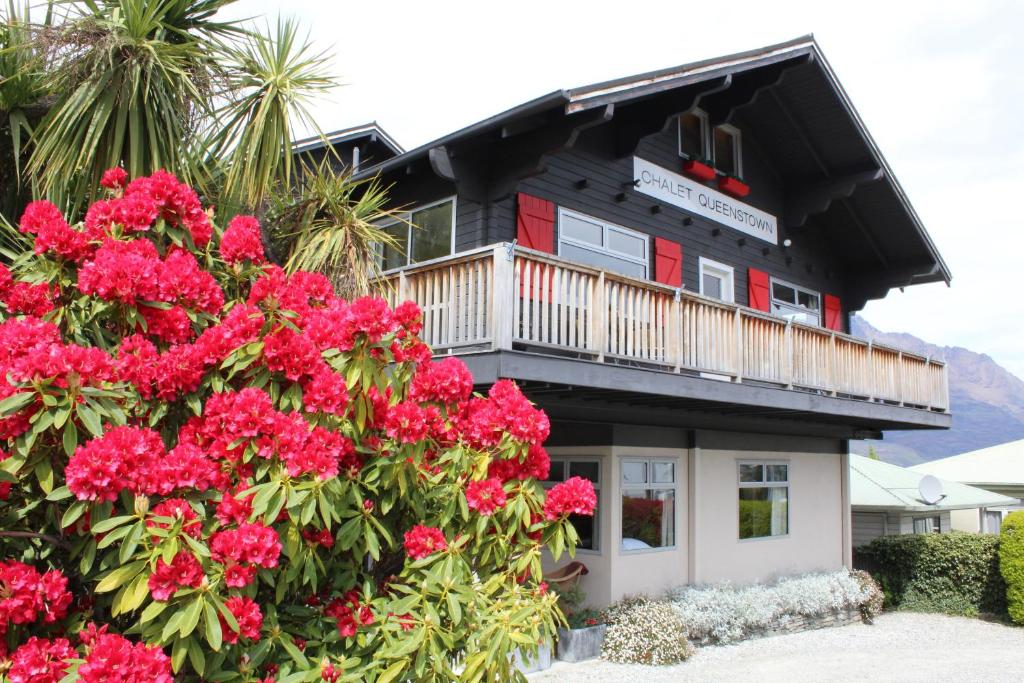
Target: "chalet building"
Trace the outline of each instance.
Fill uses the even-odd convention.
[[[877,438],[888,429],[942,429],[950,426],[946,368],[938,361],[849,336],[849,315],[895,288],[950,280],[950,272],[812,37],[786,43],[543,96],[405,153],[398,150],[360,172],[381,177],[415,229],[401,222],[387,227],[403,247],[380,254],[398,300],[413,299],[425,310],[424,337],[440,355],[457,354],[469,365],[482,391],[499,378],[513,378],[552,418],[550,482],[581,475],[594,482],[600,500],[594,519],[574,519],[582,541],[577,557],[591,570],[581,583],[592,605],[690,582],[767,580],[779,574],[850,566],[849,439]]]

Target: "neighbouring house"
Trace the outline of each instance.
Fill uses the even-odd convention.
[[[852,519],[852,547],[863,545],[881,536],[928,533],[945,533],[955,528],[950,518],[954,515],[972,516],[977,527],[991,509],[998,509],[1018,503],[1016,499],[954,481],[937,479],[937,488],[933,493],[926,490],[921,480],[927,475],[898,466],[855,454],[850,454],[850,496]],[[980,527],[969,531],[980,531]]]
[[[952,514],[952,528],[966,531],[995,533],[999,531],[1002,520],[1010,511],[1024,509],[1024,440],[1018,440],[915,465],[909,469],[922,474],[928,474],[951,481],[956,481],[1010,497],[1013,501],[1004,505],[992,506],[977,514],[965,511]]]
[[[337,169],[346,168],[357,173],[362,166],[370,166],[392,158],[404,152],[403,148],[374,121],[369,123],[342,129],[326,134],[322,137],[316,136],[297,141],[293,145],[293,152],[310,162],[319,163],[328,155],[328,145],[332,156],[329,163]]]
[[[362,168],[360,178],[378,173],[408,221],[384,226],[403,247],[379,254],[396,299],[416,300],[425,312],[424,338],[439,355],[456,354],[470,366],[481,392],[500,378],[512,378],[552,419],[550,484],[577,475],[593,481],[600,497],[595,517],[573,519],[582,541],[576,556],[590,568],[580,584],[593,604],[686,583],[755,581],[789,573],[838,568],[851,563],[849,440],[878,437],[889,429],[945,429],[951,425],[945,364],[848,335],[850,314],[894,288],[950,280],[950,272],[812,36],[769,47],[545,95],[422,146]]]

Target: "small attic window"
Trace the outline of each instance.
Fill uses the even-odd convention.
[[[717,170],[724,174],[738,178],[742,178],[741,135],[739,129],[727,124],[723,124],[715,127],[713,132],[714,150],[714,165]]]
[[[681,156],[697,161],[710,159],[708,139],[708,121],[707,114],[699,109],[694,109],[679,116],[679,152]]]

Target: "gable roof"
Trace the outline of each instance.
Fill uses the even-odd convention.
[[[855,454],[850,454],[850,496],[851,506],[916,511],[963,509],[1012,505],[1018,503],[1016,499],[941,478],[944,496],[939,503],[931,505],[922,500],[918,488],[922,473]]]
[[[853,272],[863,274],[864,289],[856,298],[861,301],[882,296],[890,289],[919,283],[951,280],[952,274],[813,37],[809,35],[775,45],[571,89],[556,90],[362,170],[359,176],[406,172],[428,166],[451,181],[449,157],[488,154],[489,145],[496,150],[493,163],[498,165],[522,131],[576,121],[583,127],[616,123],[627,118],[632,126],[643,116],[632,117],[639,107],[685,100],[680,94],[691,90],[703,107],[707,96],[721,99],[720,120],[727,121],[738,111],[748,118],[757,142],[777,169],[781,183],[799,195],[779,221],[785,230],[820,228]]]
[[[373,142],[379,142],[391,151],[391,155],[400,155],[406,152],[375,120],[367,123],[341,129],[319,136],[314,136],[293,142],[292,153],[306,152],[323,147],[325,143],[333,146],[341,143],[366,138]]]
[[[1024,440],[1017,440],[916,465],[910,468],[916,472],[977,485],[1010,486],[1024,486]]]

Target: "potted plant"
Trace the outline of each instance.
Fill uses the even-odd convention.
[[[599,657],[607,628],[602,615],[598,610],[582,606],[586,594],[577,586],[557,590],[559,597],[559,603],[568,623],[568,628],[559,628],[556,655],[559,660],[570,662],[577,662]]]
[[[748,195],[750,191],[750,187],[739,178],[731,175],[719,176],[718,183],[718,188],[723,192],[737,198],[742,198]]]
[[[715,178],[715,171],[710,161],[701,159],[688,159],[683,161],[682,169],[685,174],[693,178],[702,182],[706,182]]]

